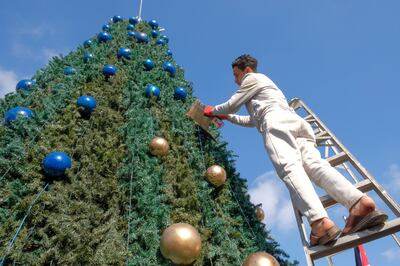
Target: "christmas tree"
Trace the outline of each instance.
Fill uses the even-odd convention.
[[[0,99],[0,117],[4,117],[4,122],[0,127],[0,252],[3,264],[40,265],[171,265],[175,254],[169,254],[172,243],[165,235],[172,225],[189,224],[201,237],[201,246],[192,265],[242,265],[248,256],[262,250],[275,257],[281,265],[295,265],[281,249],[256,214],[259,209],[250,202],[245,179],[241,178],[235,168],[234,154],[228,150],[217,129],[212,129],[214,140],[185,115],[195,100],[191,83],[184,79],[184,71],[176,63],[168,46],[169,39],[154,20],[144,22],[133,17],[126,21],[116,15],[109,24],[103,26],[102,32],[87,41],[75,51],[67,55],[52,58],[46,67],[38,71],[31,80],[24,80],[18,83],[17,92],[6,95],[5,99]],[[214,170],[214,176],[207,179],[206,172]]]

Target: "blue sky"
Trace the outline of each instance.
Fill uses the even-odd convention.
[[[400,20],[398,14],[400,2],[393,0],[380,1],[366,0],[307,0],[303,1],[289,0],[274,1],[266,0],[220,0],[186,1],[144,0],[143,19],[157,19],[170,38],[170,46],[178,63],[185,69],[186,79],[193,82],[196,96],[203,102],[214,105],[226,101],[237,88],[233,81],[230,64],[234,58],[243,53],[249,53],[259,59],[259,71],[267,74],[283,91],[288,99],[299,97],[305,101],[361,162],[396,199],[400,202],[400,157],[399,124],[400,107],[399,100],[400,74]],[[82,1],[14,0],[3,3],[0,12],[1,37],[0,48],[0,97],[14,89],[18,80],[31,77],[37,70],[45,66],[49,58],[60,53],[66,54],[73,50],[85,40],[100,31],[112,15],[135,16],[138,12],[138,0],[88,0]],[[281,245],[293,258],[299,260],[301,265],[305,265],[305,260],[286,190],[274,172],[263,146],[261,137],[255,129],[242,128],[227,124],[222,130],[223,137],[229,142],[229,147],[238,155],[237,168],[241,175],[249,180],[250,192],[255,203],[262,202],[266,212],[265,222]],[[400,250],[390,237],[365,246],[371,265],[400,265]],[[334,265],[354,265],[352,251],[333,257]],[[345,210],[338,208],[332,210],[332,216],[339,217]],[[316,265],[326,265],[326,260],[319,260]]]

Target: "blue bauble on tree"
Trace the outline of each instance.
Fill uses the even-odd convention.
[[[153,61],[150,59],[146,59],[143,63],[146,70],[148,70],[148,71],[153,69],[155,65]]]
[[[160,89],[154,85],[148,85],[145,91],[146,96],[149,97],[153,96],[159,98],[160,94]]]
[[[68,76],[76,74],[76,69],[70,66],[69,67],[65,67],[64,70],[64,74]]]
[[[169,43],[169,39],[166,35],[162,35],[161,34],[160,39],[162,39],[166,42],[164,43]]]
[[[27,79],[26,79],[19,81],[16,86],[16,90],[29,90],[33,88],[36,83],[35,82],[35,81]]]
[[[134,38],[136,38],[136,32],[130,31],[127,33],[129,37]]]
[[[164,45],[167,43],[162,39],[161,38],[157,40],[156,44],[159,45]]]
[[[90,40],[86,40],[84,43],[84,47],[86,48],[90,47],[93,43],[93,41],[89,39]]]
[[[129,23],[133,25],[135,25],[139,22],[138,18],[134,17],[130,17],[129,19]]]
[[[23,107],[16,107],[9,109],[5,114],[4,121],[5,119],[5,124],[8,124],[14,121],[20,117],[25,118],[31,118],[33,115],[32,111],[30,109]]]
[[[177,87],[175,90],[174,94],[174,98],[179,100],[183,100],[186,99],[187,95],[187,92],[185,88],[181,87]]]
[[[83,107],[85,112],[91,112],[96,108],[97,104],[97,103],[94,97],[87,95],[82,95],[84,96],[80,96],[77,101],[77,106],[79,107]]]
[[[105,42],[113,40],[112,39],[112,35],[110,33],[106,32],[100,32],[97,37],[99,38],[97,39],[101,42]]]
[[[123,17],[118,15],[119,16],[114,16],[112,19],[113,23],[115,23],[123,21]]]
[[[152,20],[148,21],[148,23],[153,29],[157,29],[159,25],[157,21],[155,20]]]
[[[103,74],[106,78],[110,78],[108,77],[115,75],[117,73],[117,69],[114,65],[110,64],[108,64],[103,67]]]
[[[108,24],[102,26],[102,30],[105,32],[109,32],[111,30],[111,26]]]
[[[146,33],[142,32],[136,32],[135,35],[136,40],[140,43],[146,43],[146,45],[149,41],[149,39]]]
[[[153,38],[157,38],[159,34],[160,33],[156,30],[153,30],[151,31],[151,35]]]
[[[173,54],[171,50],[167,50],[166,53],[167,56],[172,56]]]
[[[64,152],[52,152],[45,157],[42,163],[43,169],[45,173],[53,177],[58,177],[64,175],[66,170],[72,166],[71,158]]]
[[[135,26],[131,24],[130,23],[127,27],[127,30],[132,31],[136,30],[135,29]]]
[[[86,63],[90,61],[94,58],[93,54],[89,52],[85,52],[84,56],[83,57],[84,62]]]
[[[117,53],[117,57],[120,58],[131,59],[131,50],[128,48],[120,48]]]
[[[176,72],[176,70],[175,66],[171,63],[169,62],[165,62],[163,65],[163,69],[169,73],[171,77],[174,77]]]

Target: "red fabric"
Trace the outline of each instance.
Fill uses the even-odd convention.
[[[220,120],[224,120],[228,119],[228,116],[224,115],[219,115],[217,116]]]
[[[363,245],[360,245],[354,248],[355,253],[356,265],[357,266],[370,266],[369,262],[368,261],[368,257],[367,259],[366,253],[363,247]]]
[[[213,112],[214,108],[213,106],[206,106],[204,109],[203,113],[204,115],[209,117],[213,116]]]

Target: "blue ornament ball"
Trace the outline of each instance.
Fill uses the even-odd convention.
[[[89,52],[85,52],[83,59],[85,63],[86,63],[90,61],[94,58],[93,54]]]
[[[157,21],[155,20],[151,20],[148,22],[150,26],[154,29],[157,29],[159,25]]]
[[[154,85],[148,85],[145,91],[146,97],[150,97],[153,96],[158,98],[160,95],[160,89]]]
[[[163,65],[163,69],[169,73],[171,77],[175,77],[174,76],[176,72],[176,69],[174,65],[173,64],[169,62],[165,62]]]
[[[67,76],[76,74],[76,69],[72,67],[68,66],[70,67],[65,67],[64,70],[64,74],[67,75]]]
[[[97,103],[94,97],[87,95],[82,95],[84,96],[80,96],[77,101],[77,106],[79,107],[83,107],[85,111],[91,112],[96,108],[97,104]]]
[[[99,38],[97,39],[101,42],[105,42],[113,40],[112,39],[112,35],[107,32],[100,32],[97,37]]]
[[[119,16],[114,16],[112,19],[113,23],[115,23],[123,21],[123,17],[118,15]]]
[[[117,73],[117,69],[114,65],[110,64],[108,64],[103,67],[103,75],[107,78],[116,74]]]
[[[27,79],[26,79],[19,81],[16,86],[16,90],[28,90],[32,89],[35,84],[36,84],[35,81]]]
[[[133,25],[135,25],[139,22],[138,18],[134,17],[130,17],[129,19],[129,23]]]
[[[131,24],[130,23],[127,27],[127,30],[132,31],[136,30],[135,29],[135,26]]]
[[[131,50],[128,48],[120,48],[117,53],[117,57],[120,58],[131,59]]]
[[[175,90],[174,94],[174,98],[179,100],[183,100],[186,99],[187,95],[187,92],[185,88],[181,87],[177,87]]]
[[[128,34],[128,36],[132,38],[136,38],[136,33],[132,31],[129,31]]]
[[[136,32],[135,34],[136,40],[140,43],[146,43],[146,45],[149,41],[149,39],[146,33],[142,32]]]
[[[102,30],[105,32],[107,32],[111,30],[111,26],[109,24],[105,24],[104,26],[103,24]]]
[[[26,118],[30,118],[33,116],[33,112],[29,109],[24,107],[16,107],[9,109],[5,114],[4,120],[5,118],[5,123],[8,124],[14,121],[20,117]]]
[[[153,69],[155,65],[153,61],[150,59],[146,59],[143,63],[146,70],[148,70],[148,71]]]
[[[93,41],[89,39],[90,40],[86,40],[84,43],[84,47],[86,48],[90,47],[93,43]]]
[[[162,39],[167,43],[169,43],[169,38],[165,35],[161,35],[160,38]]]
[[[162,39],[161,38],[157,40],[156,44],[159,45],[164,45],[167,43]]]
[[[172,56],[173,54],[171,50],[167,50],[166,53],[167,56]]]
[[[155,30],[153,30],[151,31],[151,35],[153,38],[157,38],[159,34],[159,32]]]
[[[53,177],[58,177],[64,175],[66,170],[72,166],[71,158],[64,152],[52,152],[45,157],[42,163],[45,173]]]

